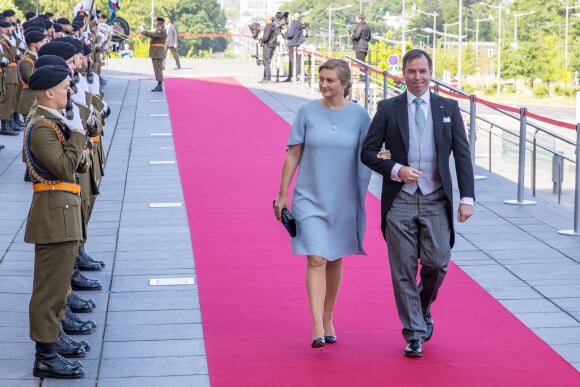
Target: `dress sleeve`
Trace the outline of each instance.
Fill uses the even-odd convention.
[[[306,127],[307,123],[306,116],[306,105],[302,105],[298,111],[296,115],[292,125],[288,142],[288,146],[305,143]]]

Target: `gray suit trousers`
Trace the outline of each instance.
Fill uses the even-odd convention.
[[[426,335],[426,329],[425,318],[431,315],[430,308],[445,277],[451,254],[449,242],[450,224],[447,216],[445,195],[442,188],[428,195],[422,195],[419,189],[412,195],[400,190],[387,214],[385,232],[388,248],[389,259],[395,298],[399,317],[403,325],[402,333],[406,340],[421,339]],[[421,265],[420,276],[420,284],[416,280],[420,260]]]

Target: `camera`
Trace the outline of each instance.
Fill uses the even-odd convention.
[[[255,22],[248,26],[254,40],[256,40],[257,39],[259,35],[261,30],[260,24],[261,23]]]
[[[272,22],[276,29],[279,29],[284,26],[288,24],[288,21],[289,11],[277,11],[273,18]]]

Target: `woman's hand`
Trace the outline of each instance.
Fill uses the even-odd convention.
[[[382,149],[378,152],[377,157],[378,158],[384,160],[392,159],[391,158],[391,154],[390,150],[386,149]]]
[[[279,196],[274,202],[273,206],[275,215],[277,220],[280,221],[281,219],[281,212],[283,208],[288,208],[288,201],[287,197],[283,196]]]

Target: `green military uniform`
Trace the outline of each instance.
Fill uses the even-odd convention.
[[[15,110],[18,96],[19,84],[17,61],[17,51],[16,47],[11,46],[9,41],[2,36],[0,36],[0,44],[3,50],[2,56],[8,60],[8,64],[4,68],[0,69],[1,76],[0,87],[0,120],[11,120]]]
[[[151,38],[149,52],[149,57],[152,59],[156,82],[163,82],[163,62],[166,56],[165,45],[167,34],[163,26],[158,24],[156,31],[152,32],[144,31],[143,34],[145,36]]]
[[[19,97],[16,109],[17,113],[21,114],[26,118],[30,112],[30,110],[35,101],[34,95],[28,85],[29,80],[34,70],[34,63],[37,58],[37,54],[26,50],[25,54],[18,64],[18,73],[22,90]]]
[[[77,172],[81,166],[86,169],[84,162],[87,137],[81,133],[68,130],[64,124],[62,115],[58,112],[38,105],[25,130],[25,155],[33,184],[34,192],[28,216],[24,241],[35,244],[34,282],[29,310],[30,322],[30,338],[38,343],[52,343],[58,341],[60,325],[65,313],[65,304],[78,247],[85,234],[81,210],[81,198],[78,191]]]

